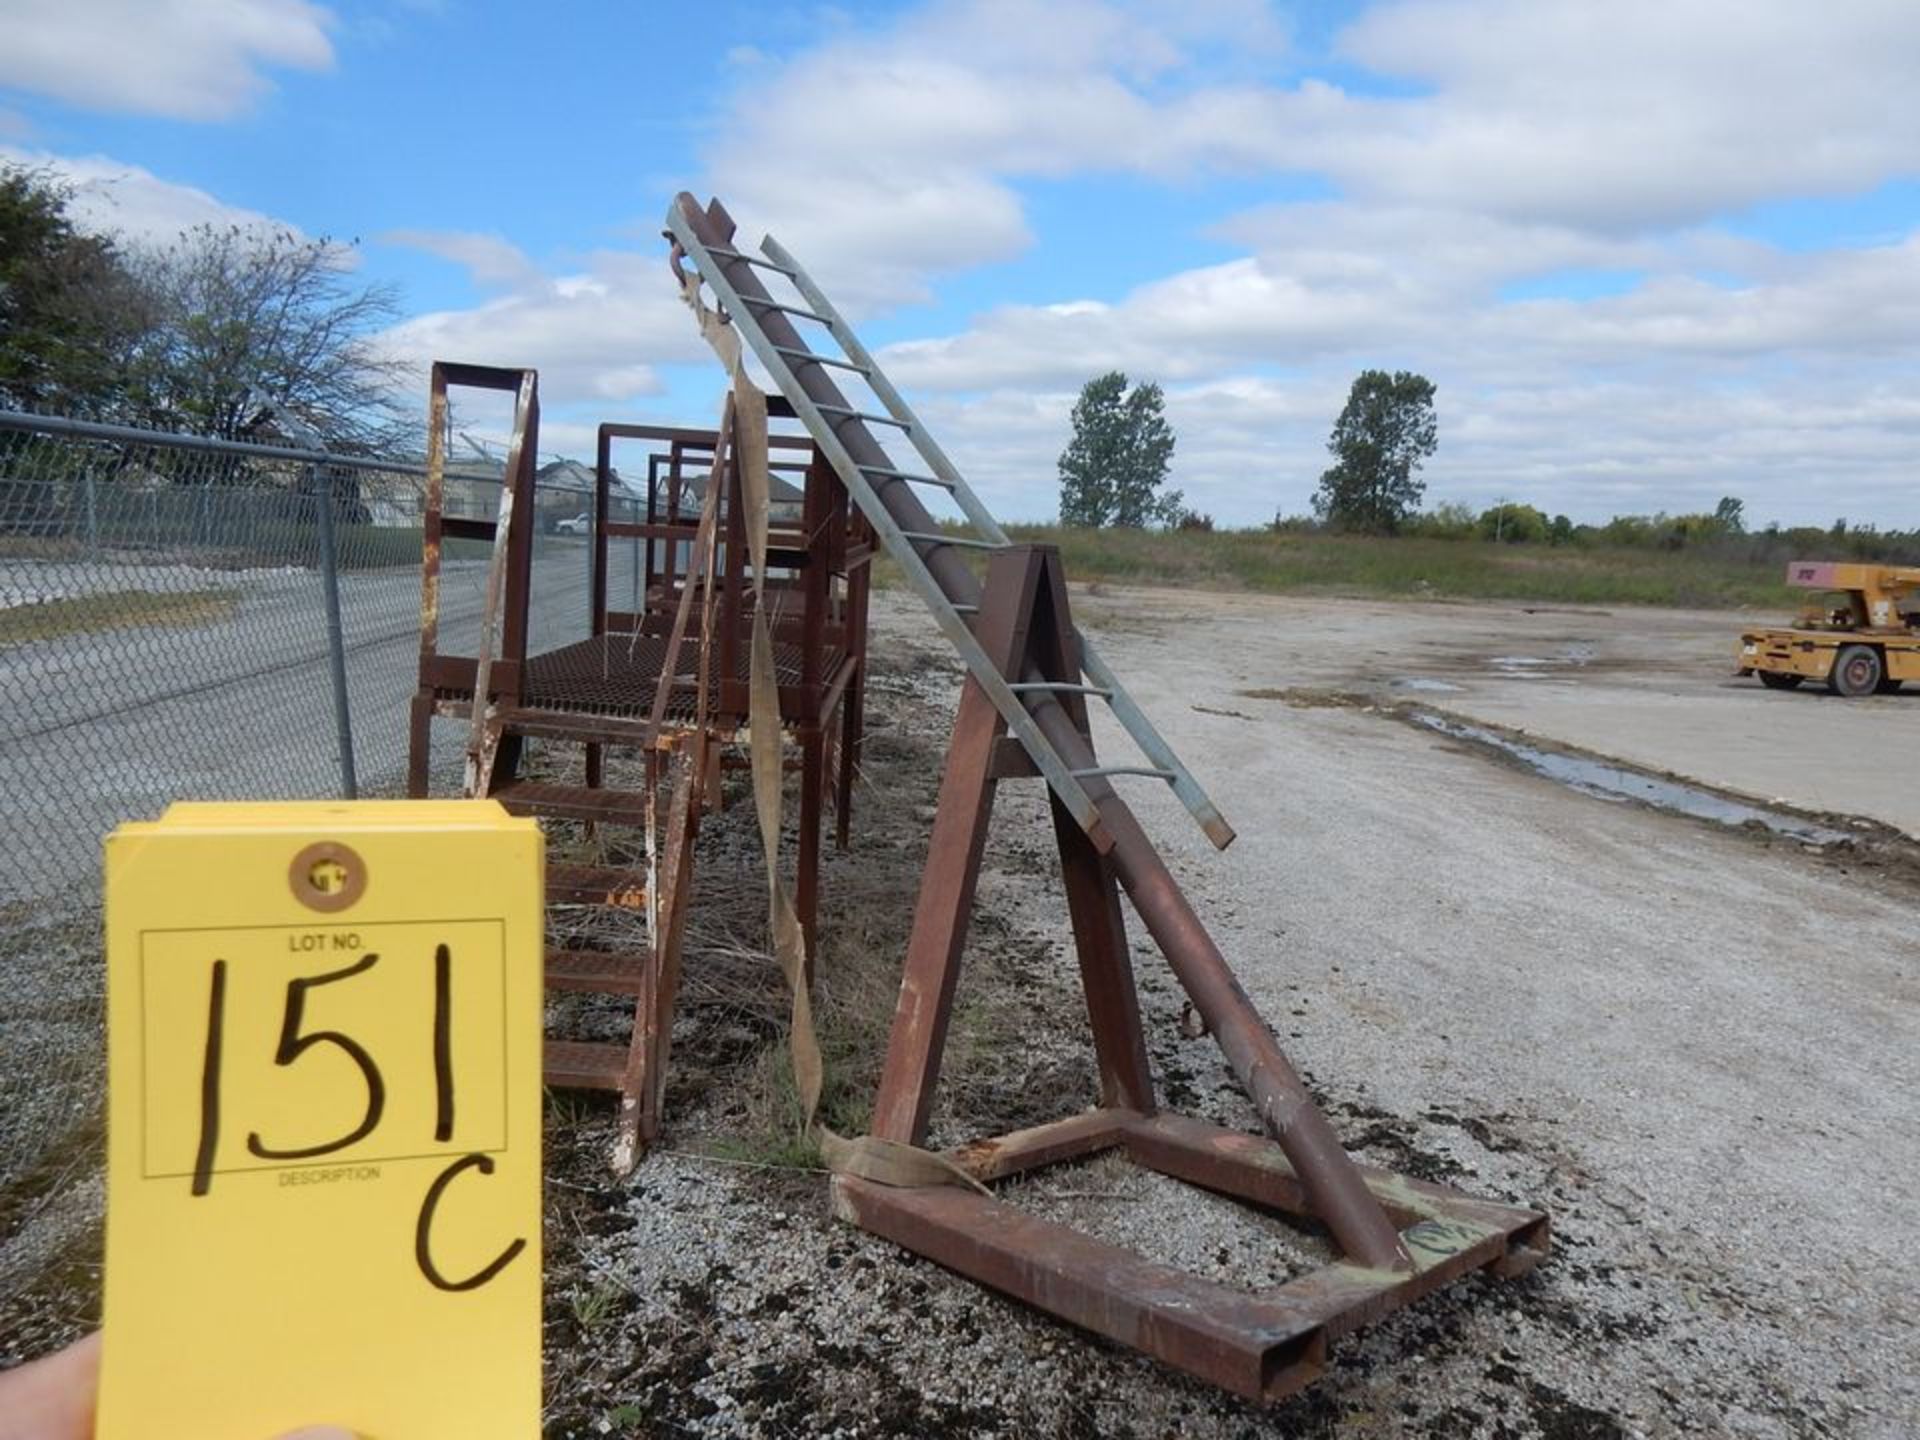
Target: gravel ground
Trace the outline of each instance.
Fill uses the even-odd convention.
[[[741,967],[738,936],[754,928],[746,806],[724,813],[704,832],[700,883],[710,908],[687,971],[708,981],[678,1022],[667,1143],[624,1182],[605,1171],[610,1107],[562,1096],[549,1107],[548,1435],[1296,1435],[1598,1440],[1637,1435],[1906,1437],[1920,1431],[1920,1347],[1908,1299],[1920,1280],[1899,1198],[1920,1148],[1910,1096],[1917,1076],[1915,873],[1892,839],[1811,853],[1801,846],[1572,793],[1358,700],[1339,663],[1293,664],[1263,649],[1253,601],[1219,632],[1179,629],[1174,602],[1134,609],[1091,595],[1082,619],[1241,831],[1234,848],[1216,856],[1169,797],[1144,788],[1139,807],[1178,876],[1350,1146],[1369,1160],[1553,1212],[1556,1253],[1519,1282],[1469,1280],[1336,1345],[1328,1377],[1291,1402],[1255,1408],[1025,1310],[829,1218],[820,1175],[772,1162],[755,1099],[779,1052],[771,971]],[[1040,795],[1018,784],[1002,791],[934,1139],[941,1144],[1051,1118],[1092,1100],[1093,1073]],[[858,1107],[875,1040],[853,1021],[901,953],[956,679],[927,622],[892,599],[879,607],[874,725],[853,851],[828,858],[822,972],[841,1107]],[[1269,1221],[1109,1159],[1055,1169],[1018,1183],[1022,1203],[1219,1279],[1258,1286],[1318,1257]],[[1180,1033],[1178,987],[1133,926],[1151,1056],[1168,1105],[1235,1125],[1251,1118],[1212,1042]],[[15,1355],[43,1348],[85,1320],[85,1227],[58,1265],[0,1304],[0,1346]],[[1506,618],[1488,607],[1478,619],[1496,656]],[[1421,657],[1384,655],[1381,687]]]
[[[1228,705],[1239,688],[1324,687],[1419,699],[1467,718],[1537,734],[1659,771],[1676,772],[1740,794],[1810,810],[1870,817],[1920,838],[1920,769],[1908,763],[1920,690],[1843,701],[1814,686],[1784,695],[1733,674],[1740,632],[1789,618],[1775,612],[1689,611],[1643,607],[1595,608],[1265,596],[1101,585],[1080,593],[1078,615],[1097,632],[1113,631],[1143,675],[1190,684],[1206,705]]]
[[[1907,1096],[1916,1077],[1911,872],[1876,852],[1828,854],[1571,793],[1378,712],[1344,703],[1258,701],[1173,627],[1121,623],[1099,638],[1239,824],[1240,843],[1216,857],[1164,796],[1141,799],[1179,874],[1350,1144],[1367,1159],[1554,1213],[1556,1254],[1519,1283],[1471,1280],[1341,1344],[1325,1381],[1271,1410],[1249,1406],[1013,1305],[829,1219],[818,1180],[656,1154],[626,1191],[582,1178],[578,1281],[557,1287],[551,1313],[559,1400],[551,1433],[1472,1436],[1909,1436],[1920,1426],[1920,1345],[1906,1307],[1917,1269],[1887,1210],[1920,1148]],[[1092,1083],[1036,795],[1004,791],[981,893],[1000,922],[971,945],[968,975],[1022,989],[1024,1085],[966,1089],[966,1113],[942,1112],[935,1139],[1007,1129],[1068,1108]],[[1110,1159],[1022,1181],[1023,1203],[1212,1277],[1258,1286],[1315,1258],[1269,1221]],[[1170,1105],[1231,1124],[1251,1119],[1212,1043],[1179,1033],[1177,991],[1158,956],[1136,941],[1153,1060]],[[923,821],[932,782],[906,764],[884,771],[887,802],[869,804],[851,865],[864,870]],[[884,708],[883,738],[938,752],[952,680],[921,665]],[[878,651],[897,655],[927,632],[903,605],[882,616]],[[679,1149],[702,1127],[698,1103],[676,1125]],[[1257,670],[1258,653],[1236,645],[1237,671]]]

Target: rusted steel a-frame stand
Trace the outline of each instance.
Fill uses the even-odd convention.
[[[666,215],[676,261],[690,261],[818,445],[968,669],[875,1112],[875,1134],[912,1145],[923,1141],[995,785],[1023,773],[1047,781],[1102,1080],[1102,1105],[1088,1113],[963,1149],[955,1158],[984,1181],[1118,1146],[1150,1168],[1323,1227],[1344,1258],[1261,1295],[1210,1283],[954,1185],[891,1187],[843,1174],[833,1180],[837,1212],[870,1230],[1036,1306],[1253,1398],[1279,1398],[1320,1373],[1330,1340],[1476,1268],[1511,1276],[1535,1265],[1549,1244],[1544,1213],[1480,1200],[1353,1162],[1112,780],[1137,774],[1168,784],[1218,847],[1230,843],[1233,831],[1115,675],[1072,627],[1056,555],[1011,541],[800,262],[769,236],[756,256],[740,248],[725,207],[681,194]],[[1251,1099],[1271,1141],[1157,1111],[1119,913],[1122,888]],[[1105,765],[1094,754],[1087,700],[1104,702],[1148,763]],[[962,508],[968,529],[937,524],[920,495],[937,488]],[[882,425],[917,452],[920,468],[907,468],[875,438]],[[813,350],[795,322],[824,329],[836,350]],[[970,548],[990,555],[984,588],[964,556]],[[850,401],[840,379],[866,387],[874,402]],[[775,298],[765,277],[780,277],[796,296]]]
[[[977,1193],[952,1187],[897,1188],[843,1176],[834,1181],[837,1213],[902,1246],[1074,1323],[1128,1344],[1252,1399],[1277,1399],[1312,1381],[1325,1367],[1329,1340],[1476,1268],[1512,1276],[1532,1267],[1547,1249],[1548,1220],[1539,1212],[1492,1203],[1372,1167],[1353,1166],[1367,1196],[1387,1218],[1401,1254],[1371,1264],[1346,1259],[1260,1295],[1193,1276]],[[1139,1165],[1266,1209],[1314,1221],[1313,1179],[1303,1179],[1276,1142],[1159,1111],[1150,1071],[1114,870],[1055,797],[1051,808],[1100,1078],[1100,1107],[1046,1125],[962,1147],[952,1158],[983,1183],[1119,1147]],[[925,1140],[995,790],[1002,780],[1038,774],[982,690],[969,678],[962,691],[874,1117],[874,1134],[916,1145]],[[1091,749],[1077,645],[1056,550],[1018,545],[993,556],[977,633],[1004,673],[1059,687],[1060,702]],[[1251,1010],[1237,988],[1229,1003]]]

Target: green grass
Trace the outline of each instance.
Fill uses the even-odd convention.
[[[230,617],[238,605],[237,595],[226,589],[204,589],[173,592],[127,590],[51,600],[0,609],[0,647],[119,629],[146,627],[175,627],[213,623]]]
[[[1059,545],[1067,574],[1073,580],[1210,589],[1375,597],[1483,599],[1568,604],[1634,604],[1659,606],[1792,608],[1791,592],[1782,584],[1780,564],[1697,550],[1497,545],[1481,541],[1321,534],[1282,534],[1267,530],[1188,532],[1065,529],[1057,526],[1009,526],[1014,539]],[[882,566],[881,582],[899,584],[897,571]]]

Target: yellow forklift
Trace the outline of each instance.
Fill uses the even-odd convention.
[[[1813,592],[1792,626],[1746,632],[1742,635],[1737,675],[1757,674],[1763,685],[1773,689],[1794,689],[1808,679],[1823,680],[1834,694],[1849,697],[1897,691],[1905,680],[1920,680],[1920,568],[1848,563],[1794,561],[1788,565],[1787,584]]]

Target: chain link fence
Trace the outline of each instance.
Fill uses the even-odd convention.
[[[97,1140],[101,1063],[100,841],[120,821],[155,817],[174,799],[288,799],[399,794],[405,781],[407,712],[417,675],[424,468],[417,463],[215,441],[0,412],[0,910],[0,1071],[13,1080],[0,1115],[0,1254],[11,1242],[22,1203]],[[591,492],[579,487],[580,467],[554,466],[575,483],[538,488],[531,648],[545,649],[589,633]],[[488,545],[453,539],[444,553],[440,649],[469,654],[478,640]],[[447,513],[489,519],[498,507],[499,467],[449,472]],[[457,793],[457,770],[435,790]]]

